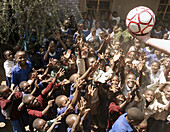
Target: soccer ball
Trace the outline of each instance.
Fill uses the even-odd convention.
[[[143,6],[138,6],[140,7],[137,7],[131,10],[128,14],[126,18],[126,26],[134,33],[138,35],[143,35],[148,33],[153,28],[155,21],[155,15],[152,10],[148,8]]]

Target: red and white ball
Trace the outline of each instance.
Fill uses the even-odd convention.
[[[154,25],[155,21],[155,15],[152,10],[148,8],[143,6],[138,6],[140,7],[137,7],[131,10],[128,14],[126,18],[126,26],[134,33],[138,35],[148,34],[146,33],[150,32]]]

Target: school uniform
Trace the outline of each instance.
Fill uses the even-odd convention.
[[[22,81],[26,81],[30,78],[28,78],[28,74],[32,71],[32,67],[31,63],[27,61],[27,63],[26,61],[27,65],[26,69],[24,69],[20,68],[18,63],[12,68],[12,72],[11,83],[17,85],[15,86],[19,86],[19,85]]]
[[[6,78],[6,84],[9,88],[11,85],[11,80],[12,72],[12,68],[15,66],[14,61],[5,60],[7,61],[4,62],[4,66]]]
[[[113,125],[111,130],[108,132],[134,132],[134,130],[127,121],[125,117],[127,116],[127,113],[126,113],[122,115],[116,120],[116,121]]]

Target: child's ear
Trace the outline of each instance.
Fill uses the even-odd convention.
[[[134,120],[129,120],[129,123],[132,124],[134,123]]]

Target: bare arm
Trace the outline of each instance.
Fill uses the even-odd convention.
[[[81,88],[84,82],[84,80],[79,80],[77,85],[76,86],[76,90],[74,94],[74,96],[70,105],[74,108],[77,102],[78,98],[80,98],[81,95],[80,94]]]
[[[66,46],[61,39],[60,34],[58,31],[56,34],[56,37],[59,41],[64,50],[67,50],[67,47]]]
[[[148,45],[149,46],[151,46],[156,49],[168,55],[170,55],[170,48],[169,43],[170,45],[170,40],[164,40],[155,38],[151,38],[149,33],[143,36],[138,36],[133,33],[129,30],[128,30],[130,34],[134,37],[138,39],[142,42]]]
[[[15,86],[16,85],[12,83],[11,86],[11,88],[9,89],[13,90]]]
[[[45,116],[46,115],[48,111],[53,105],[54,100],[50,100],[49,102],[48,100],[48,105],[47,106],[42,112],[42,116]]]

